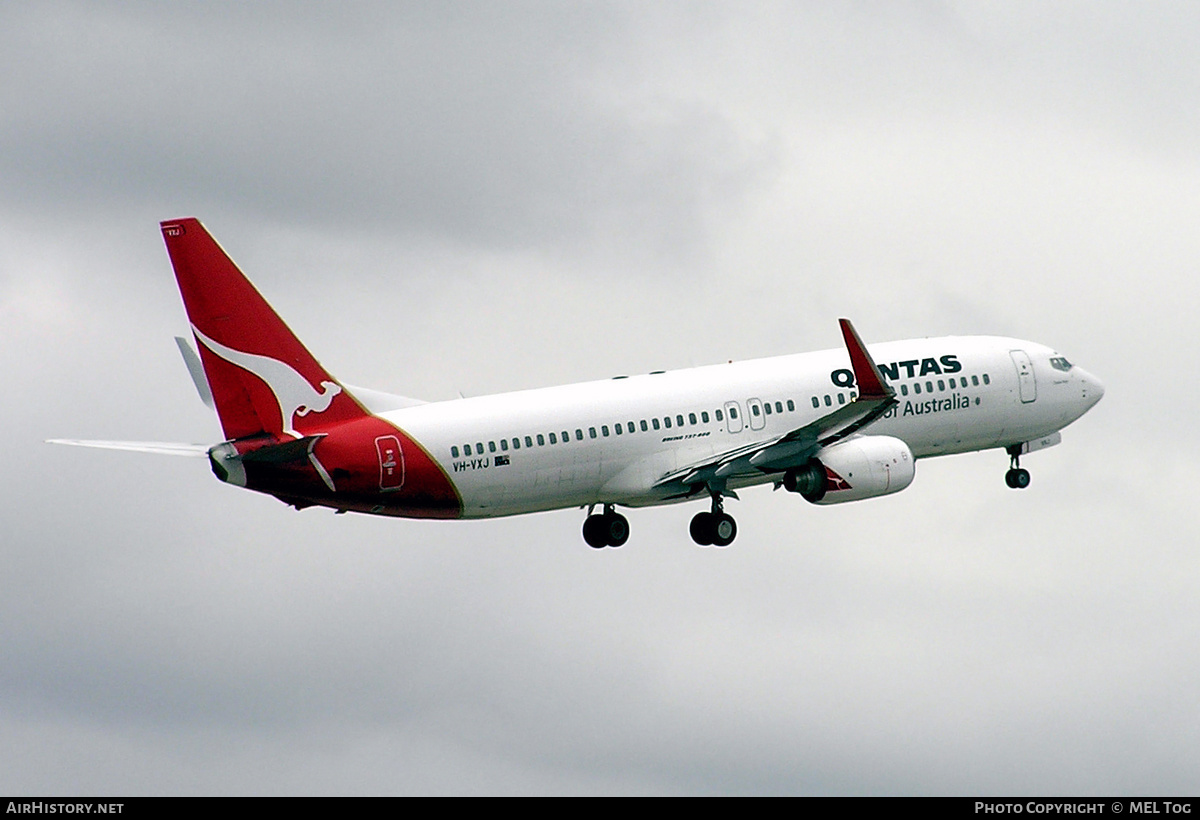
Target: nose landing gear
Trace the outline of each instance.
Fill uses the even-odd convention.
[[[605,504],[603,514],[589,515],[585,520],[583,527],[583,536],[586,543],[590,546],[597,549],[608,547],[620,547],[628,540],[630,529],[627,519],[623,516],[615,512],[611,504]]]
[[[1005,481],[1008,487],[1015,489],[1024,489],[1028,487],[1030,483],[1030,473],[1019,466],[1020,445],[1016,445],[1007,449],[1010,456],[1010,469],[1006,472]]]

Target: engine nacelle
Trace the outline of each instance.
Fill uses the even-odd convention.
[[[886,436],[863,436],[842,441],[827,447],[803,467],[790,469],[785,473],[783,483],[787,490],[798,493],[809,502],[817,504],[833,504],[891,494],[904,489],[911,484],[915,476],[915,460],[908,445],[897,438]]]

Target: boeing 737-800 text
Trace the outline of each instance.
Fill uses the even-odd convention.
[[[848,320],[839,320],[846,348],[434,403],[344,385],[323,369],[196,219],[179,219],[160,225],[200,356],[182,339],[177,340],[200,393],[217,413],[226,439],[215,446],[56,440],[63,443],[208,457],[215,474],[225,482],[269,494],[298,509],[318,505],[346,511],[415,518],[487,518],[571,507],[589,508],[582,535],[591,547],[620,546],[629,538],[629,522],[615,509],[699,500],[709,507],[691,519],[690,534],[699,545],[727,546],[736,536],[736,524],[722,503],[740,488],[773,483],[815,504],[831,504],[896,493],[911,484],[919,458],[995,448],[1009,453],[1008,486],[1023,489],[1030,482],[1019,456],[1060,442],[1060,430],[1080,417],[1104,395],[1097,379],[1043,344],[998,337],[940,337],[865,346]]]

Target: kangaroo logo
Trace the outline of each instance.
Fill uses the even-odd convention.
[[[845,479],[827,466],[825,468],[828,485],[828,489],[832,491],[848,490],[854,488]]]
[[[209,338],[193,325],[192,328],[198,339],[215,355],[253,374],[262,380],[272,392],[278,404],[281,416],[281,430],[297,440],[303,436],[291,426],[295,415],[304,416],[311,412],[321,413],[328,409],[334,397],[343,390],[339,385],[330,381],[321,381],[321,391],[316,390],[307,380],[291,366],[270,357],[242,352],[225,346]]]

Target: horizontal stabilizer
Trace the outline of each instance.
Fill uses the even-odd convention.
[[[47,443],[86,447],[189,457],[206,457],[211,445],[164,442],[106,441],[90,440],[50,439]]]
[[[268,463],[277,464],[288,463],[307,459],[314,444],[322,438],[324,434],[320,434],[261,447],[249,451],[240,456],[241,460],[248,463]]]
[[[398,395],[342,383],[344,387],[370,412],[376,414],[426,404],[423,400]]]

